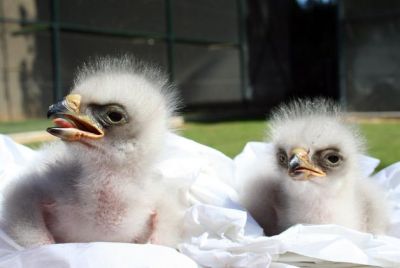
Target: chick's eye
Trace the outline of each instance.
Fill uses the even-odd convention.
[[[340,159],[339,156],[335,155],[329,155],[327,158],[328,161],[334,164],[338,163]]]
[[[278,152],[277,157],[280,164],[280,165],[285,166],[287,165],[287,157],[286,153],[285,153],[281,151],[282,152]]]
[[[123,115],[120,113],[115,111],[111,111],[107,113],[107,116],[111,122],[116,123],[120,122],[123,118]]]
[[[322,164],[327,167],[336,167],[340,165],[343,159],[341,155],[337,152],[327,152],[322,158]]]
[[[124,107],[120,106],[116,104],[108,104],[104,105],[96,104],[90,104],[88,112],[89,111],[91,115],[97,122],[100,125],[104,128],[108,128],[114,126],[124,125],[129,121],[129,117],[127,112]]]

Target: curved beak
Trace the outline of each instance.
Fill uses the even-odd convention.
[[[79,113],[79,109],[81,100],[81,96],[77,94],[71,94],[66,96],[63,100],[55,104],[52,104],[49,108],[47,114],[47,118],[49,118],[53,116],[54,115],[67,112],[78,113]]]
[[[309,156],[309,152],[303,148],[296,148],[292,150],[289,160],[288,174],[295,180],[308,180],[314,177],[322,177],[326,176],[326,173],[318,167],[312,163]]]
[[[80,113],[81,96],[76,94],[70,94],[61,101],[57,103],[50,106],[46,116],[49,118],[53,118],[53,123],[57,126],[55,127],[47,128],[47,131],[51,134],[64,140],[71,141],[75,141],[79,140],[83,138],[98,139],[104,137],[104,131],[93,119],[86,115]]]

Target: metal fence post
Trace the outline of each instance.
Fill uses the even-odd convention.
[[[170,82],[174,82],[175,78],[175,48],[174,46],[175,38],[173,26],[173,12],[172,1],[174,0],[165,0],[165,8],[166,30],[167,52],[168,70],[169,78]]]
[[[52,53],[53,75],[53,98],[55,102],[59,100],[63,97],[61,78],[61,74],[60,51],[60,31],[59,0],[51,0],[51,31]]]
[[[348,81],[347,80],[346,55],[345,38],[345,33],[344,29],[345,25],[344,10],[344,3],[341,1],[337,1],[337,17],[338,15],[337,22],[337,40],[339,62],[338,67],[338,75],[339,95],[339,100],[342,107],[346,110],[348,109],[347,96],[346,97],[347,85]]]
[[[248,49],[247,42],[246,19],[247,13],[246,4],[246,0],[237,0],[238,20],[239,54],[240,74],[240,78],[242,98],[242,102],[246,102],[252,99],[252,91],[249,83],[248,64]]]

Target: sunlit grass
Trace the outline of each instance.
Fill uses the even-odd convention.
[[[378,168],[379,169],[400,161],[400,123],[386,123],[372,124],[362,123],[361,126],[362,133],[366,136],[367,140],[367,147],[369,155],[370,155],[381,160],[381,162]]]
[[[214,148],[222,152],[232,158],[240,152],[248,141],[261,141],[264,136],[266,124],[261,121],[239,121],[237,122],[211,123],[186,123],[181,133],[184,136],[191,139]]]
[[[247,141],[259,141],[263,140],[266,127],[266,123],[262,121],[245,121],[243,122],[230,122],[206,124],[198,123],[190,123],[186,124],[182,132],[183,135],[189,138],[222,151],[228,156],[233,157],[241,152]],[[367,147],[369,155],[381,160],[378,170],[393,163],[400,161],[400,123],[362,123],[360,127],[362,134],[367,138]]]
[[[35,120],[18,121],[6,122],[0,122],[0,134],[5,134],[23,132],[41,130],[43,130],[52,125],[51,121],[49,120],[41,119],[37,119]]]

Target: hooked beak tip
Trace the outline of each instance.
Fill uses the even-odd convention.
[[[288,173],[292,178],[296,178],[301,177],[304,179],[309,179],[313,177],[322,177],[326,176],[326,173],[318,167],[316,165],[312,164],[309,156],[309,152],[306,150],[301,148],[297,148],[292,151],[292,155],[290,158],[288,168]]]

